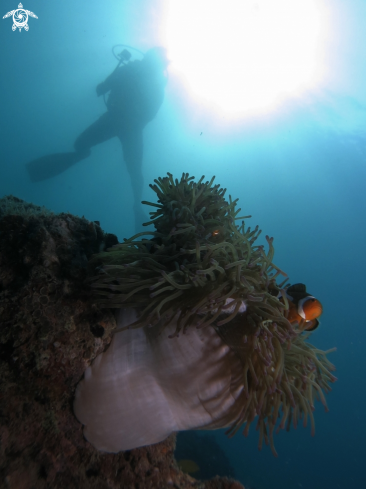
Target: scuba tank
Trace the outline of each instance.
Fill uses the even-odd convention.
[[[118,62],[114,70],[113,70],[112,74],[116,72],[117,70],[121,65],[125,65],[130,62],[132,56],[130,52],[125,48],[135,51],[143,56],[144,56],[144,53],[136,48],[133,47],[128,45],[121,44],[117,44],[112,47],[112,52],[113,56],[117,59]],[[118,47],[122,47],[124,48],[120,53],[116,53],[116,48],[120,48]],[[106,95],[104,93],[103,95],[103,99],[106,106],[107,107]]]

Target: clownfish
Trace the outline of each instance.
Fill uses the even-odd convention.
[[[285,315],[291,323],[297,322],[302,330],[313,331],[320,325],[318,319],[322,313],[323,309],[320,301],[313,296],[306,292],[306,285],[299,283],[282,290],[278,295],[279,300],[285,304],[284,296],[286,297],[289,307],[288,311],[285,311]]]
[[[220,227],[215,229],[208,234],[206,235],[206,239],[211,239],[216,242],[220,242],[224,240],[225,238],[225,233],[223,227]]]

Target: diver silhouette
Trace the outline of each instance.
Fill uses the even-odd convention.
[[[146,52],[142,60],[131,61],[126,64],[119,64],[107,79],[96,87],[98,97],[110,93],[106,103],[108,109],[102,116],[79,135],[74,144],[74,152],[47,155],[27,163],[26,166],[32,182],[46,180],[63,172],[73,165],[86,158],[90,155],[92,147],[102,143],[114,137],[118,137],[122,145],[123,155],[131,180],[134,199],[134,208],[136,227],[140,226],[144,218],[140,204],[142,196],[143,182],[142,168],[143,152],[143,130],[147,123],[153,120],[162,104],[164,97],[164,90],[167,83],[166,69],[169,63],[165,48],[155,47]]]

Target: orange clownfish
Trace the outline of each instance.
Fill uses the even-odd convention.
[[[319,325],[318,319],[322,313],[322,305],[318,299],[306,292],[306,286],[300,283],[299,284],[295,284],[281,291],[278,296],[281,302],[285,303],[284,296],[286,297],[289,307],[288,311],[285,311],[285,315],[291,323],[297,322],[302,330],[311,331],[315,330]]]
[[[212,239],[216,242],[222,242],[225,238],[225,232],[223,227],[220,227],[213,230],[213,231],[208,234],[207,233],[206,239]]]

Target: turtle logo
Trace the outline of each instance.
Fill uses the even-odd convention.
[[[29,30],[28,21],[28,16],[38,19],[38,17],[32,12],[28,10],[23,9],[23,4],[19,2],[18,9],[8,12],[5,16],[4,14],[3,19],[7,18],[11,16],[13,17],[13,21],[12,30],[15,31],[17,27],[18,27],[20,32],[23,27],[27,32]]]

